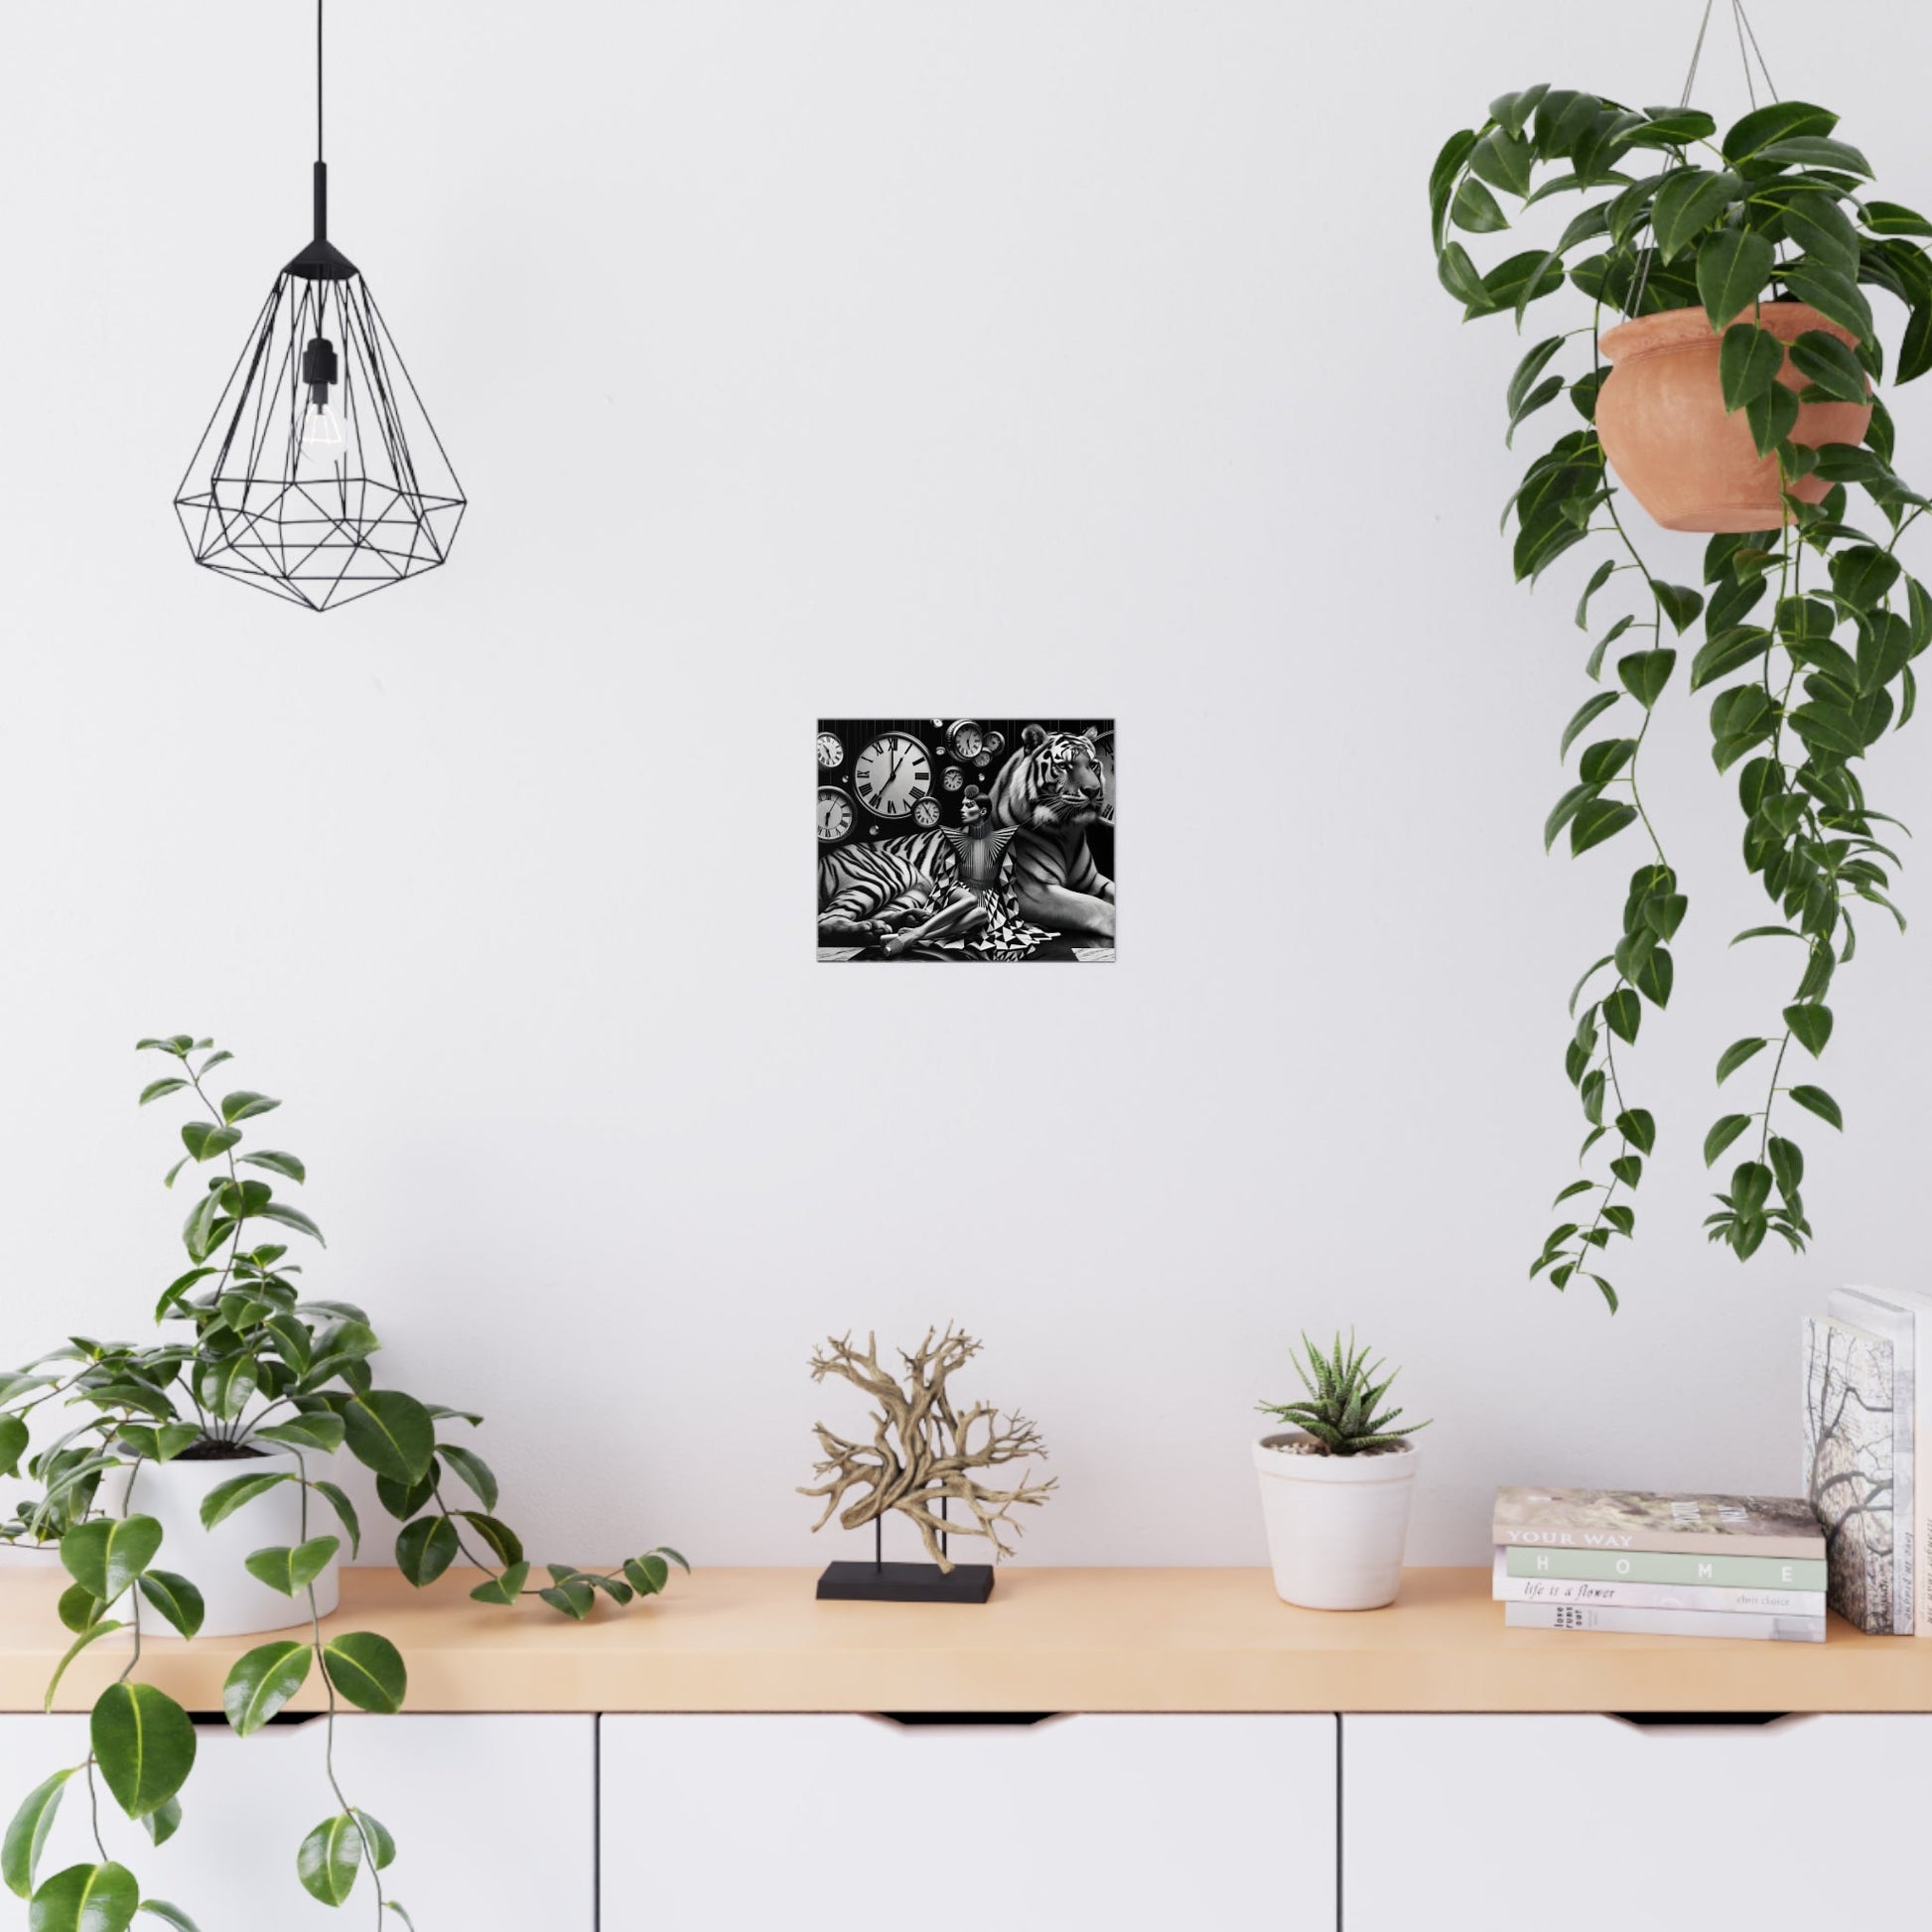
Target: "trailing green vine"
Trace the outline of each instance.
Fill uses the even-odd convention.
[[[1625,572],[1643,585],[1635,604],[1594,639],[1584,666],[1597,690],[1564,728],[1561,757],[1583,742],[1575,779],[1545,820],[1546,849],[1563,835],[1577,856],[1636,826],[1651,852],[1630,878],[1616,943],[1586,972],[1572,996],[1566,1070],[1587,1120],[1582,1175],[1556,1195],[1576,1215],[1552,1228],[1530,1269],[1563,1289],[1581,1275],[1618,1306],[1601,1258],[1614,1237],[1635,1234],[1634,1194],[1659,1138],[1654,1115],[1626,1099],[1617,1049],[1636,1045],[1646,1007],[1665,1008],[1674,985],[1673,941],[1690,907],[1639,788],[1652,716],[1676,674],[1681,639],[1703,619],[1687,688],[1715,688],[1710,717],[1715,765],[1737,772],[1745,859],[1779,915],[1737,937],[1790,936],[1803,946],[1803,963],[1778,1027],[1736,1040],[1717,1062],[1721,1086],[1762,1052],[1772,1056],[1760,1106],[1720,1117],[1704,1139],[1706,1167],[1752,1134],[1706,1227],[1743,1261],[1774,1232],[1800,1252],[1811,1234],[1801,1191],[1806,1168],[1784,1104],[1843,1128],[1837,1100],[1794,1072],[1791,1048],[1820,1057],[1834,1031],[1828,992],[1858,946],[1851,901],[1874,902],[1905,924],[1890,895],[1897,858],[1853,766],[1915,706],[1914,660],[1932,639],[1932,600],[1896,559],[1897,541],[1928,506],[1894,472],[1892,419],[1869,387],[1885,377],[1885,350],[1864,290],[1883,289],[1906,307],[1894,380],[1905,383],[1932,367],[1932,223],[1910,208],[1869,197],[1870,164],[1835,134],[1837,116],[1807,102],[1775,102],[1745,115],[1719,140],[1713,117],[1689,107],[1637,110],[1589,93],[1539,85],[1495,100],[1483,125],[1450,136],[1431,172],[1432,226],[1440,279],[1469,318],[1526,313],[1568,287],[1590,302],[1592,322],[1540,340],[1521,359],[1507,386],[1508,434],[1563,397],[1582,421],[1535,459],[1504,511],[1517,579],[1535,584],[1556,560],[1595,539],[1602,547],[1575,613],[1587,635],[1592,602]],[[1596,345],[1604,320],[1701,307],[1722,339],[1719,376],[1725,410],[1742,412],[1760,457],[1777,459],[1784,527],[1709,541],[1700,588],[1665,582],[1639,552],[1596,427],[1596,399],[1607,374]],[[1524,248],[1481,273],[1458,237],[1508,229],[1500,194],[1528,208],[1555,195],[1597,193],[1549,247]],[[1793,440],[1802,402],[1872,403],[1864,442],[1809,447]],[[1787,345],[1763,324],[1763,303],[1801,301],[1856,340],[1812,328]],[[1887,527],[1876,536],[1850,521],[1849,487],[1860,488]],[[1621,733],[1585,740],[1590,728],[1626,703],[1638,709]],[[1568,375],[1559,362],[1579,335],[1590,339],[1589,366]],[[1804,586],[1808,560],[1825,581]]]

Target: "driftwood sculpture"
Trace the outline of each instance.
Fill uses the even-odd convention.
[[[843,1529],[856,1530],[897,1509],[917,1526],[926,1550],[943,1574],[955,1569],[942,1540],[949,1534],[982,1537],[991,1543],[995,1562],[1015,1553],[999,1534],[1002,1523],[1021,1533],[1010,1512],[1019,1505],[1039,1505],[1056,1485],[1056,1477],[1001,1489],[979,1481],[973,1473],[1046,1454],[1035,1426],[1016,1411],[1005,1418],[984,1402],[956,1412],[947,1392],[947,1379],[981,1350],[981,1343],[948,1325],[942,1335],[930,1330],[916,1351],[899,1354],[905,1370],[903,1385],[879,1364],[876,1335],[862,1352],[846,1337],[829,1339],[810,1359],[814,1382],[833,1376],[849,1381],[878,1403],[870,1445],[848,1441],[820,1423],[814,1429],[825,1457],[813,1469],[825,1480],[798,1493],[827,1499],[815,1532],[836,1514]]]

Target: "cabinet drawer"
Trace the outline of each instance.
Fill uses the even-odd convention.
[[[782,1925],[790,1932],[841,1932],[871,1919],[947,1923],[961,1902],[979,1902],[1010,1932],[1106,1925],[1110,1932],[1173,1932],[1176,1926],[1278,1922],[1289,1871],[1297,1924],[1333,1923],[1335,1722],[1331,1717],[1071,1716],[1031,1724],[899,1725],[885,1719],[838,1716],[624,1716],[600,1721],[603,1932],[653,1932],[664,1924]]]
[[[1421,1923],[1449,1932],[1486,1932],[1500,1924],[1541,1920],[1578,1932],[1745,1924],[1755,1932],[1812,1932],[1831,1924],[1914,1923],[1923,1903],[1918,1852],[1932,1795],[1932,1718],[1913,1716],[1797,1716],[1766,1725],[1636,1725],[1610,1718],[1564,1716],[1359,1716],[1342,1720],[1342,1881],[1347,1932],[1412,1932]]]
[[[385,1889],[409,1908],[419,1927],[541,1925],[559,1932],[591,1932],[595,1924],[595,1720],[586,1716],[350,1716],[338,1721],[337,1770],[348,1799],[382,1821],[398,1841],[397,1859],[383,1875]],[[145,1893],[178,1903],[205,1932],[296,1932],[296,1928],[343,1928],[345,1918],[370,1911],[367,1874],[360,1875],[345,1908],[333,1909],[308,1896],[296,1877],[296,1849],[308,1831],[338,1810],[325,1774],[322,1723],[270,1725],[244,1741],[221,1724],[199,1725],[196,1769],[182,1797],[184,1817],[177,1835],[156,1849],[101,1788],[101,1829],[109,1855],[134,1869]],[[42,1778],[87,1755],[85,1717],[0,1716],[0,1819]],[[70,1782],[39,1867],[41,1876],[93,1857],[84,1783]]]

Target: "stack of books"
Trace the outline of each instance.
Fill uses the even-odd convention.
[[[1808,1498],[1827,1534],[1830,1606],[1867,1633],[1932,1635],[1932,1584],[1924,1557],[1932,1548],[1932,1468],[1921,1465],[1932,1449],[1932,1416],[1920,1418],[1920,1408],[1932,1401],[1932,1300],[1912,1292],[1848,1287],[1829,1296],[1827,1316],[1804,1319],[1803,1481]]]
[[[1672,1494],[1654,1492],[1507,1487],[1498,1490],[1494,1520],[1494,1596],[1506,1604],[1506,1623],[1513,1627],[1817,1642],[1824,1641],[1827,1580],[1826,1538],[1807,1498]]]

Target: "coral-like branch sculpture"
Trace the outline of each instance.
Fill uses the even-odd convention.
[[[916,1351],[899,1353],[906,1372],[903,1386],[879,1363],[876,1335],[861,1352],[849,1337],[831,1338],[810,1358],[813,1381],[835,1376],[848,1381],[878,1403],[871,1444],[850,1442],[819,1423],[814,1430],[825,1458],[813,1466],[823,1481],[798,1493],[827,1499],[815,1531],[837,1514],[841,1527],[853,1531],[897,1509],[916,1525],[928,1554],[945,1574],[954,1568],[942,1541],[948,1534],[980,1536],[991,1542],[995,1562],[1016,1553],[1000,1535],[1000,1525],[1023,1532],[1010,1513],[1019,1505],[1040,1505],[1058,1478],[996,1489],[975,1479],[973,1472],[1046,1455],[1035,1425],[1016,1411],[1006,1417],[982,1402],[958,1413],[947,1395],[947,1379],[981,1350],[981,1343],[949,1325],[942,1334],[930,1330]],[[936,1511],[942,1500],[960,1511],[943,1517]]]

